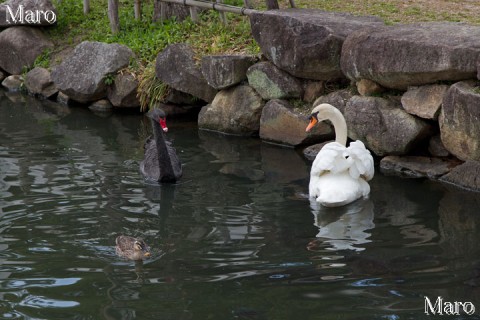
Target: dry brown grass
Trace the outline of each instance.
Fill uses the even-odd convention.
[[[357,15],[373,15],[384,19],[386,23],[390,24],[399,23],[406,23],[430,21],[443,21],[464,22],[474,24],[480,24],[480,0],[296,0],[297,7],[304,8],[316,8],[331,11],[348,12]],[[289,6],[288,0],[279,0],[280,6],[284,8]]]

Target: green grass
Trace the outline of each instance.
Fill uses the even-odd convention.
[[[161,81],[155,76],[155,64],[152,62],[142,70],[139,74],[139,92],[138,96],[140,103],[142,111],[148,110],[154,107],[157,102],[163,101],[169,92],[169,87]]]
[[[57,0],[57,25],[49,29],[48,32],[53,41],[57,44],[58,52],[65,48],[79,43],[84,40],[123,44],[131,48],[135,53],[138,61],[141,65],[145,65],[154,60],[157,54],[170,44],[182,42],[191,44],[199,55],[225,53],[259,53],[258,47],[251,37],[248,19],[239,15],[227,14],[229,24],[223,25],[218,17],[218,13],[210,10],[200,14],[200,21],[197,25],[188,19],[183,22],[172,20],[162,22],[152,22],[153,6],[153,0],[147,1],[142,1],[143,5],[142,10],[143,15],[142,20],[134,20],[133,1],[121,0],[119,6],[120,32],[115,35],[111,33],[107,12],[107,0],[101,0],[91,1],[91,12],[84,16],[82,2],[77,0]],[[60,61],[50,61],[56,64]]]

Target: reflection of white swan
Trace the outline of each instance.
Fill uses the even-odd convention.
[[[366,249],[358,246],[370,242],[369,237],[372,234],[366,231],[373,229],[375,225],[373,221],[374,217],[374,206],[372,201],[367,199],[358,201],[346,206],[338,208],[329,208],[321,206],[313,199],[310,200],[311,206],[314,217],[314,225],[318,227],[319,231],[316,236],[318,241],[322,243],[326,243],[330,245],[329,250],[350,250],[361,251]],[[313,245],[311,242],[310,246],[318,246],[319,242]]]
[[[305,131],[309,131],[317,122],[325,120],[330,120],[334,128],[336,137],[335,142],[326,144],[320,151],[313,162],[311,171],[309,189],[310,197],[316,198],[318,202],[325,206],[331,207],[340,206],[350,203],[362,197],[368,196],[370,188],[367,182],[373,178],[374,172],[374,165],[372,156],[361,141],[357,141],[351,142],[349,148],[346,147],[347,137],[347,128],[345,120],[340,111],[331,105],[327,104],[321,104],[314,108],[310,117],[310,122]]]

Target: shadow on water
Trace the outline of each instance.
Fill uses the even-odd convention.
[[[145,183],[138,170],[146,128],[142,115],[96,115],[82,108],[70,108],[2,92],[0,96],[0,318],[79,319],[294,319],[301,315],[303,319],[419,319],[432,317],[424,314],[424,295],[434,300],[441,295],[447,301],[469,301],[480,307],[479,214],[480,195],[452,189],[430,181],[399,179],[377,173],[371,184],[371,197],[342,208],[322,208],[310,202],[307,195],[310,164],[296,150],[265,144],[256,139],[227,136],[198,130],[194,121],[169,119],[169,135],[184,166],[184,177],[174,185],[154,185]],[[114,244],[118,233],[143,237],[152,249],[153,257],[140,264],[122,260],[115,255]]]

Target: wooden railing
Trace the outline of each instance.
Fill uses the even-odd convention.
[[[198,20],[198,16],[197,9],[199,8],[215,10],[219,12],[219,17],[223,23],[227,23],[225,12],[235,13],[236,14],[248,15],[258,11],[250,7],[249,0],[244,0],[244,7],[240,7],[224,4],[223,5],[223,0],[208,1],[202,0],[154,0],[160,3],[160,20],[164,20],[166,17],[165,10],[167,3],[183,4],[181,5],[189,6],[191,19],[196,23]],[[119,0],[108,0],[108,15],[112,33],[118,33],[119,29],[120,29],[118,12]],[[141,0],[134,0],[134,7],[135,19],[141,19]],[[267,9],[279,9],[278,0],[265,0]],[[83,0],[84,15],[90,11],[90,0]],[[295,6],[295,0],[289,0],[290,5],[293,9]],[[154,16],[158,16],[155,13]]]
[[[181,4],[190,7],[190,12],[192,21],[196,22],[198,21],[197,8],[210,9],[214,10],[219,11],[219,16],[223,23],[227,22],[224,12],[228,12],[237,14],[248,15],[257,11],[248,7],[248,1],[244,1],[245,7],[240,7],[223,4],[223,0],[217,0],[214,2],[198,0],[158,0],[161,4],[161,12],[161,19],[165,19],[165,4],[170,3]]]

